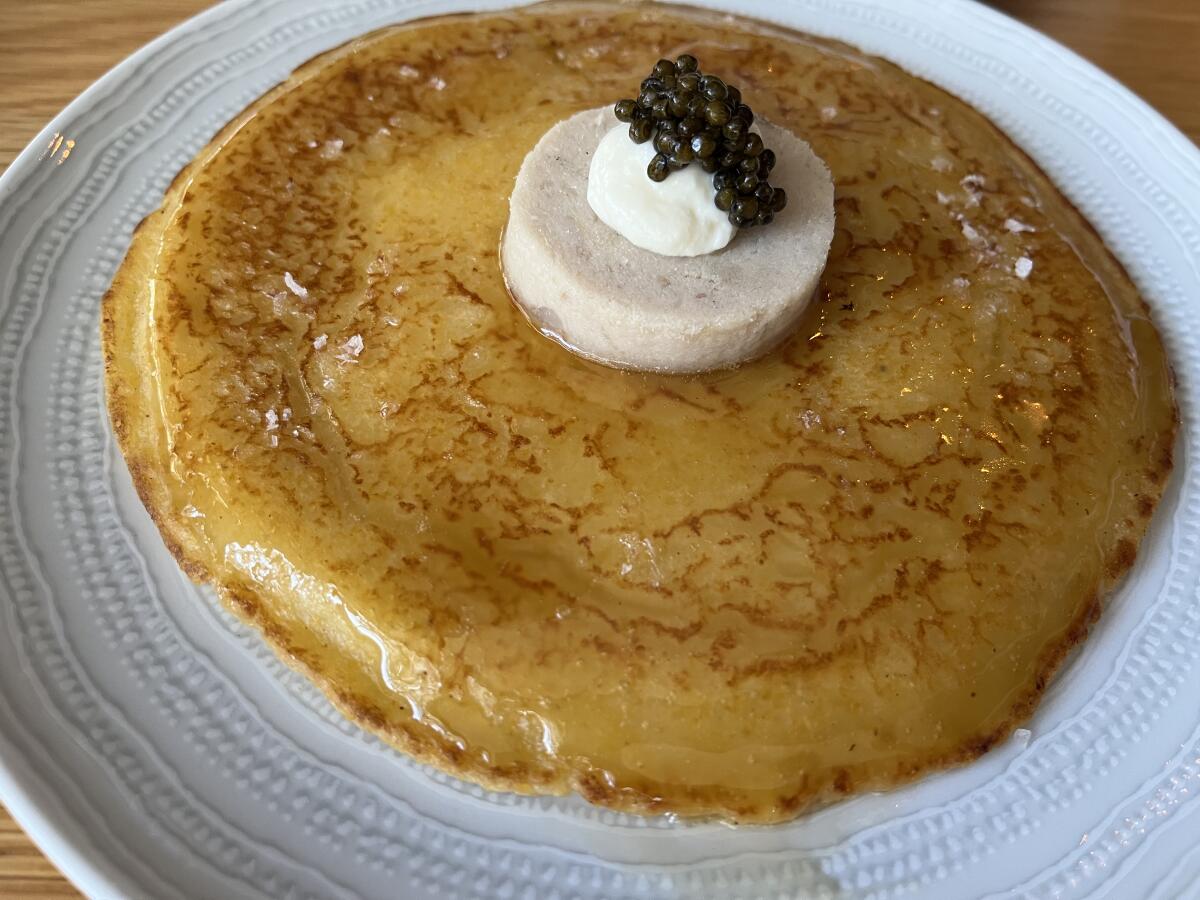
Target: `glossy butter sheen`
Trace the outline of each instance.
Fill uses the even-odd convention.
[[[678,8],[552,5],[521,12],[445,18],[386,30],[313,61],[239,117],[174,183],[162,208],[142,225],[103,310],[110,412],[137,486],[166,541],[191,576],[208,582],[356,720],[419,758],[497,789],[569,791],[618,808],[771,822],[853,791],[888,786],[979,754],[1026,717],[1066,650],[1083,636],[1105,592],[1128,569],[1169,470],[1176,417],[1164,351],[1140,297],[1095,235],[1031,163],[978,114],[931,85],[845,47],[758,25]],[[738,84],[762,114],[804,136],[834,172],[839,225],[821,289],[795,337],[773,354],[735,371],[691,378],[630,374],[586,363],[536,333],[510,305],[495,257],[513,178],[526,152],[556,120],[621,96],[658,57],[686,51]]]

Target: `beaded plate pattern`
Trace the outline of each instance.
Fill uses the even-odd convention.
[[[1090,640],[1052,688],[1028,730],[975,764],[886,795],[861,797],[784,826],[754,830],[636,818],[594,808],[577,799],[496,795],[410,762],[354,727],[175,567],[135,495],[106,425],[98,341],[98,305],[138,220],[156,206],[173,175],[239,110],[314,54],[383,24],[454,10],[508,5],[497,0],[230,0],[141,50],[98,83],[56,119],[0,180],[0,797],[72,880],[92,896],[269,898],[428,897],[663,898],[974,896],[1014,890],[1029,896],[1079,897],[1114,889],[1122,896],[1176,897],[1200,889],[1200,505],[1197,314],[1200,284],[1200,152],[1142,102],[1060,46],[981,6],[962,0],[719,0],[706,3],[855,43],[940,84],[985,111],[1039,162],[1100,230],[1153,305],[1175,366],[1183,422],[1175,474],[1135,567]]]

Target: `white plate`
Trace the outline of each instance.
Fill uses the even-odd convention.
[[[322,698],[178,572],[136,497],[106,426],[97,340],[97,308],[137,220],[157,205],[167,183],[223,123],[303,60],[372,28],[414,16],[506,4],[498,0],[231,0],[180,27],[113,70],[57,118],[0,181],[0,800],[83,891],[100,898],[581,897],[966,897],[1008,891],[1058,897],[1200,894],[1200,606],[1197,386],[1200,382],[1200,152],[1139,99],[1063,48],[982,6],[949,0],[713,0],[723,6],[857,44],[935,81],[983,109],[1036,158],[1097,226],[1150,299],[1174,360],[1184,422],[1175,475],[1135,570],[1084,649],[1054,686],[1026,732],[977,763],[892,794],[859,798],[785,826],[747,830],[631,818],[595,809],[574,798],[538,800],[488,793],[403,760],[341,719]]]

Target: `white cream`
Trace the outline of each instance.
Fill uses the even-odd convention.
[[[728,221],[727,214],[716,208],[711,178],[698,164],[671,173],[663,182],[654,182],[647,175],[647,167],[656,152],[651,141],[637,145],[628,137],[628,126],[621,124],[609,130],[599,142],[592,157],[588,175],[587,202],[602,222],[634,245],[664,256],[693,257],[712,253],[725,247],[732,239],[737,229]]]

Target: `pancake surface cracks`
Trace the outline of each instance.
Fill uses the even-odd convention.
[[[524,12],[431,20],[377,33],[313,61],[235,121],[172,186],[162,209],[143,225],[104,305],[109,400],[115,427],[141,495],[172,550],[193,577],[207,581],[356,720],[421,759],[496,788],[556,792],[572,789],[611,807],[773,821],[850,792],[891,785],[983,752],[1029,713],[1064,652],[1084,635],[1105,591],[1128,569],[1170,467],[1175,415],[1164,353],[1140,297],[1091,230],[1028,160],[979,115],[935,87],[842,46],[675,7],[543,6]],[[737,371],[687,378],[624,374],[582,362],[534,332],[508,302],[495,255],[513,178],[525,153],[556,120],[625,95],[631,73],[684,48],[740,85],[763,115],[804,137],[830,166],[836,182],[837,230],[823,284],[794,337],[775,353]]]

